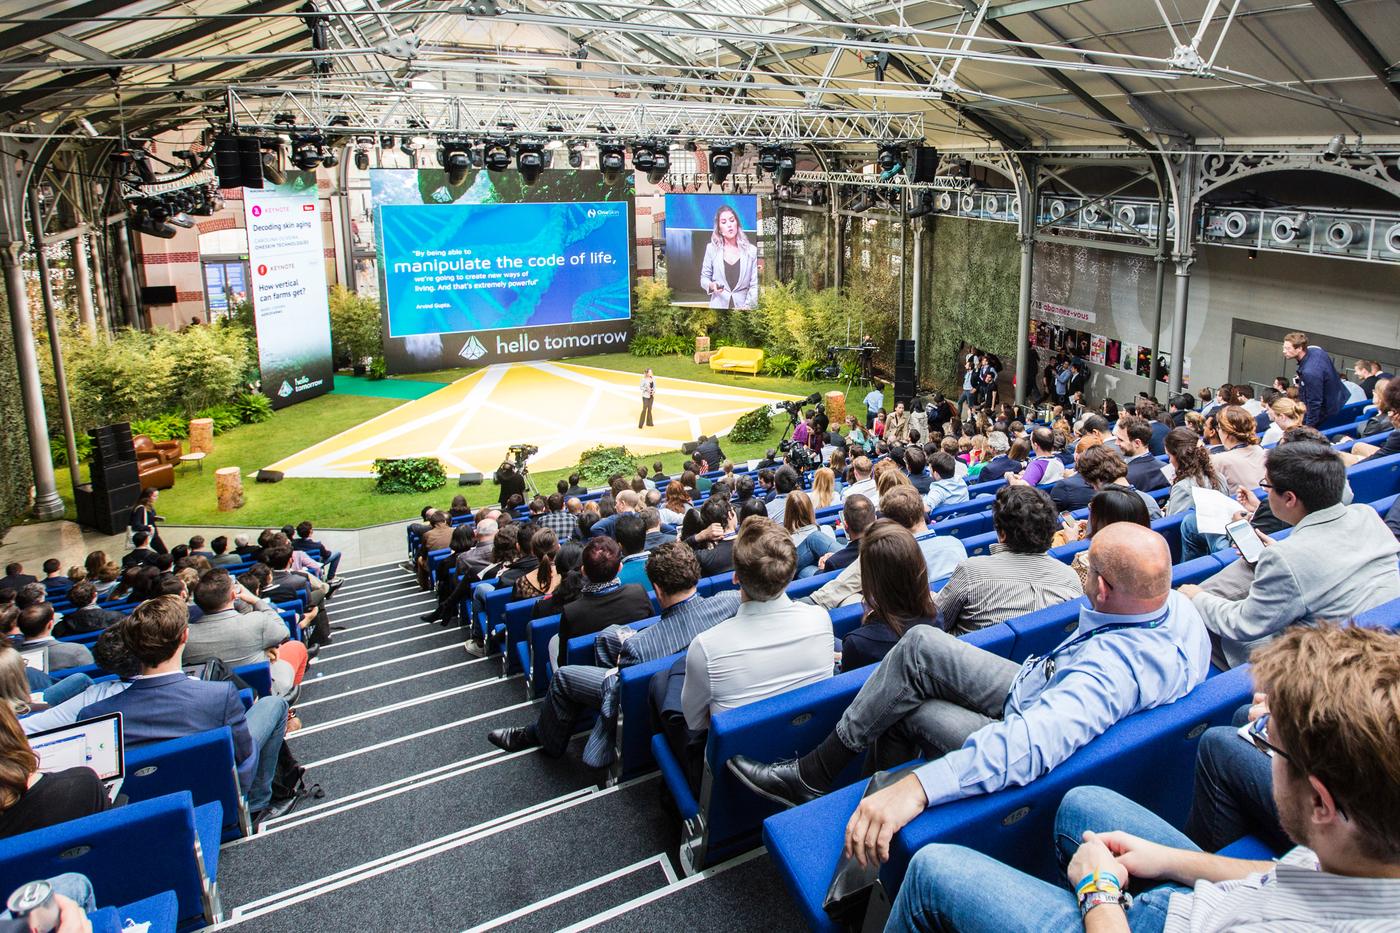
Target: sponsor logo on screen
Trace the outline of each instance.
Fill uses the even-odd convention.
[[[278,390],[278,395],[283,398],[290,397],[293,393],[293,388],[288,381],[284,380]]]
[[[459,355],[468,360],[473,361],[481,358],[487,354],[487,349],[475,336],[471,336],[462,348]]]

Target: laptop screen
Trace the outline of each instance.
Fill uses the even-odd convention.
[[[44,672],[48,671],[48,648],[46,646],[37,648],[25,650],[21,650],[20,654],[27,667]]]
[[[81,766],[91,768],[102,781],[111,781],[123,776],[124,762],[120,713],[111,714],[34,734],[29,737],[30,746],[39,758],[39,770],[46,773],[55,772]]]

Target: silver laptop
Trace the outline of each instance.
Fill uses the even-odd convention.
[[[87,767],[94,771],[107,789],[109,800],[115,801],[124,779],[124,748],[121,713],[112,713],[33,734],[28,737],[29,743],[39,760],[39,770],[47,774],[77,767]]]
[[[20,650],[20,654],[27,667],[47,673],[49,668],[48,649],[46,645],[40,647]]]

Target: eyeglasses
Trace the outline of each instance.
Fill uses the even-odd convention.
[[[1259,488],[1270,490],[1274,488],[1273,484],[1269,480],[1265,479],[1261,479],[1258,484]]]
[[[1247,732],[1247,736],[1252,744],[1261,752],[1271,757],[1277,755],[1287,761],[1292,762],[1291,756],[1268,741],[1267,725],[1269,720],[1269,715],[1265,714],[1254,721]]]

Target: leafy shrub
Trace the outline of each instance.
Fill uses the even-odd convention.
[[[640,357],[658,357],[667,355],[680,354],[689,355],[693,347],[693,338],[685,335],[672,335],[653,337],[634,337],[629,346],[632,355]]]
[[[765,357],[763,371],[765,375],[777,377],[789,377],[793,375],[799,362],[793,357],[785,354],[774,354]]]
[[[368,379],[376,381],[386,379],[387,377],[387,366],[384,357],[380,356],[375,356],[370,365],[367,375]]]
[[[208,418],[212,420],[214,434],[221,434],[231,429],[239,426],[243,423],[239,410],[232,404],[222,404],[205,408],[196,414],[196,418]]]
[[[331,325],[333,352],[336,360],[351,364],[358,364],[382,352],[382,316],[379,303],[376,299],[359,295],[337,283],[329,292],[329,312]]]
[[[860,382],[863,373],[861,364],[859,360],[851,359],[847,359],[840,364],[839,380],[843,382],[852,382],[856,383]]]
[[[728,439],[736,443],[748,444],[760,442],[766,439],[772,431],[772,420],[767,407],[762,407],[743,415],[738,419],[728,435]]]
[[[131,420],[131,430],[133,435],[143,434],[149,436],[152,440],[159,441],[178,439],[182,440],[188,438],[188,420],[178,414],[164,414],[149,418]]]
[[[582,452],[576,470],[586,485],[604,484],[614,473],[621,473],[625,476],[631,476],[636,471],[635,457],[623,446],[608,446],[600,445]]]
[[[68,466],[66,443],[61,435],[51,435],[49,440],[52,462],[57,467]],[[91,457],[93,442],[91,437],[85,433],[75,434],[75,445],[80,462],[87,462]]]
[[[794,375],[799,379],[806,381],[815,381],[818,377],[818,372],[824,365],[823,360],[811,359],[804,359],[797,363],[794,370]]]
[[[255,393],[243,393],[236,397],[231,404],[238,414],[242,423],[248,424],[265,422],[273,416],[273,410],[270,399],[263,395]]]
[[[375,492],[388,494],[429,491],[445,486],[447,482],[445,470],[441,462],[432,456],[394,459],[375,459],[372,469],[376,476]]]

